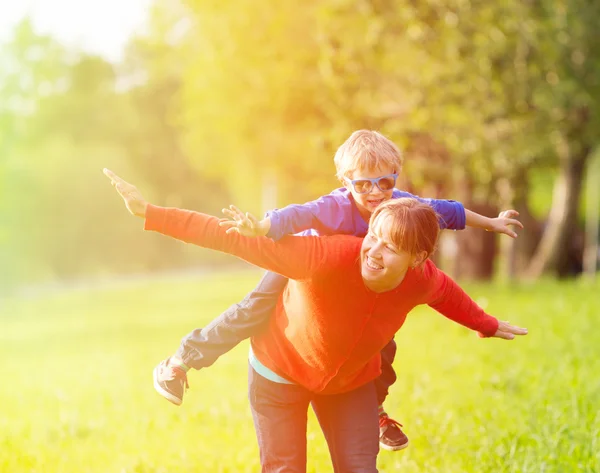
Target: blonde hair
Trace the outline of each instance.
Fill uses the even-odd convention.
[[[351,174],[358,169],[372,169],[384,166],[391,166],[397,174],[401,171],[403,158],[400,150],[393,142],[377,131],[365,130],[356,130],[338,149],[334,157],[334,161],[336,168],[336,175],[339,180],[344,182],[344,177],[350,177]]]
[[[439,232],[439,224],[438,215],[430,205],[421,202],[413,198],[400,198],[389,200],[379,205],[370,217],[370,227],[374,226],[379,219],[392,219],[389,229],[389,238],[398,248],[412,255],[416,255],[423,252],[427,255],[424,262],[435,250]]]

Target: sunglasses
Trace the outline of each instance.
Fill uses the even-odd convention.
[[[376,178],[366,178],[351,180],[345,177],[344,178],[347,183],[351,184],[354,190],[358,194],[366,194],[371,192],[376,185],[380,191],[385,192],[394,189],[398,175],[399,174],[395,173]]]

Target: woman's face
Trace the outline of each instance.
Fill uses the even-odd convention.
[[[416,263],[418,257],[400,249],[390,238],[390,229],[391,215],[380,215],[372,224],[367,235],[363,241],[361,249],[361,275],[367,287],[376,292],[384,292],[396,288],[402,281],[408,269]]]

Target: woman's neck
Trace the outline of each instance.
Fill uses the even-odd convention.
[[[408,269],[392,282],[380,281],[368,281],[363,278],[363,282],[366,288],[373,292],[378,293],[382,293],[391,291],[398,288],[401,284],[405,278]]]

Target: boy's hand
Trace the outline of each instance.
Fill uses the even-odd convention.
[[[148,204],[146,200],[142,196],[136,187],[122,179],[111,171],[105,168],[104,167],[103,172],[110,180],[112,184],[123,199],[127,208],[131,214],[140,217],[145,217],[145,215]]]
[[[506,321],[499,321],[499,325],[497,330],[495,334],[489,338],[501,338],[506,340],[510,340],[514,339],[516,335],[522,336],[529,334],[527,329],[512,325]],[[478,333],[479,336],[483,338],[483,335]]]
[[[229,209],[225,208],[221,210],[228,218],[221,219],[219,223],[220,226],[227,228],[226,233],[237,232],[243,236],[252,237],[265,236],[268,232],[270,225],[268,219],[261,221],[248,212],[244,213],[240,211],[236,206],[230,204]]]
[[[523,225],[520,221],[515,218],[519,216],[519,214],[516,210],[507,210],[502,212],[501,212],[497,218],[490,219],[490,227],[486,230],[491,231],[498,233],[502,233],[507,235],[513,238],[517,238],[517,233],[510,227],[512,226],[517,227],[523,229]]]

